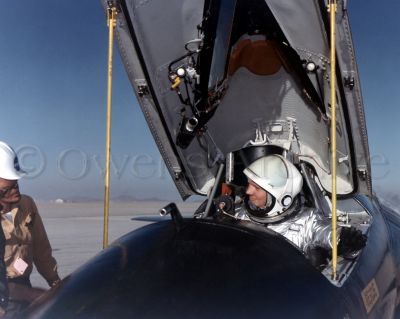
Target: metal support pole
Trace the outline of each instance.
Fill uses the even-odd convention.
[[[218,170],[214,185],[213,187],[207,203],[204,214],[204,217],[208,217],[209,215],[212,203],[213,200],[219,187],[221,178],[222,176],[225,165],[224,163],[221,163],[218,169]]]
[[[107,95],[107,112],[106,135],[106,154],[105,177],[104,200],[104,216],[103,239],[103,249],[108,246],[108,235],[109,213],[110,184],[110,164],[111,142],[111,126],[112,104],[112,77],[113,55],[113,49],[114,31],[116,24],[116,19],[117,11],[115,7],[109,7],[107,11],[107,19],[109,30],[109,36],[108,59],[108,72]]]
[[[336,79],[336,13],[337,7],[336,0],[330,0],[328,10],[330,14],[330,53],[331,73],[330,80],[331,102],[331,165],[332,187],[332,200],[331,198],[332,206],[332,279],[336,281],[337,273],[337,210],[336,206],[337,201],[336,168],[337,165],[336,152]]]

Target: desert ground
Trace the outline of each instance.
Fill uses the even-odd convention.
[[[53,249],[53,254],[58,263],[60,277],[63,278],[72,272],[102,250],[103,238],[103,212],[104,210],[102,202],[81,203],[69,203],[37,202],[37,205],[47,231],[49,239]],[[130,220],[135,216],[157,216],[159,209],[170,203],[156,201],[152,202],[139,201],[135,202],[111,202],[110,207],[109,230],[109,244],[122,235],[135,229],[144,226],[150,222]],[[199,205],[199,203],[187,202],[177,202],[177,205],[183,215],[192,215],[194,211]],[[32,283],[34,286],[47,288],[47,284],[34,268],[31,278]]]

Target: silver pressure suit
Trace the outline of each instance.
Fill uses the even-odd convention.
[[[266,227],[282,235],[304,252],[307,252],[308,248],[313,248],[318,246],[324,248],[331,249],[331,221],[317,212],[314,208],[303,207],[300,212],[289,217],[286,220],[272,224],[266,224]],[[245,207],[240,206],[235,209],[235,218],[243,220],[251,221],[251,220]]]

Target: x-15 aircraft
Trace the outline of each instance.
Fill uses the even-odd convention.
[[[205,196],[205,203],[192,218],[183,218],[173,203],[161,211],[172,216],[125,235],[71,275],[23,314],[24,318],[333,318],[399,318],[400,218],[396,213],[380,204],[372,189],[370,160],[363,104],[345,0],[338,0],[336,5],[319,0],[102,0],[103,5],[116,19],[115,29],[120,53],[133,88],[154,139],[177,188],[184,199],[196,194]],[[233,200],[224,204],[234,204],[247,182],[243,170],[250,163],[264,156],[277,153],[290,161],[301,173],[304,182],[301,191],[302,202],[328,220],[333,218],[339,227],[353,227],[366,236],[366,246],[351,256],[340,255],[333,261],[334,252],[327,252],[326,264],[313,264],[309,257],[284,237],[259,223],[250,228],[232,218],[219,218],[215,202],[222,194]],[[335,143],[330,134],[331,122],[336,129]],[[336,11],[333,20],[327,6]],[[336,49],[330,55],[332,38]]]

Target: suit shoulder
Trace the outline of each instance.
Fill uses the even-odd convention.
[[[32,197],[28,196],[29,195],[22,194],[21,197],[20,202],[20,206],[23,207],[34,207],[36,211],[36,205]]]

